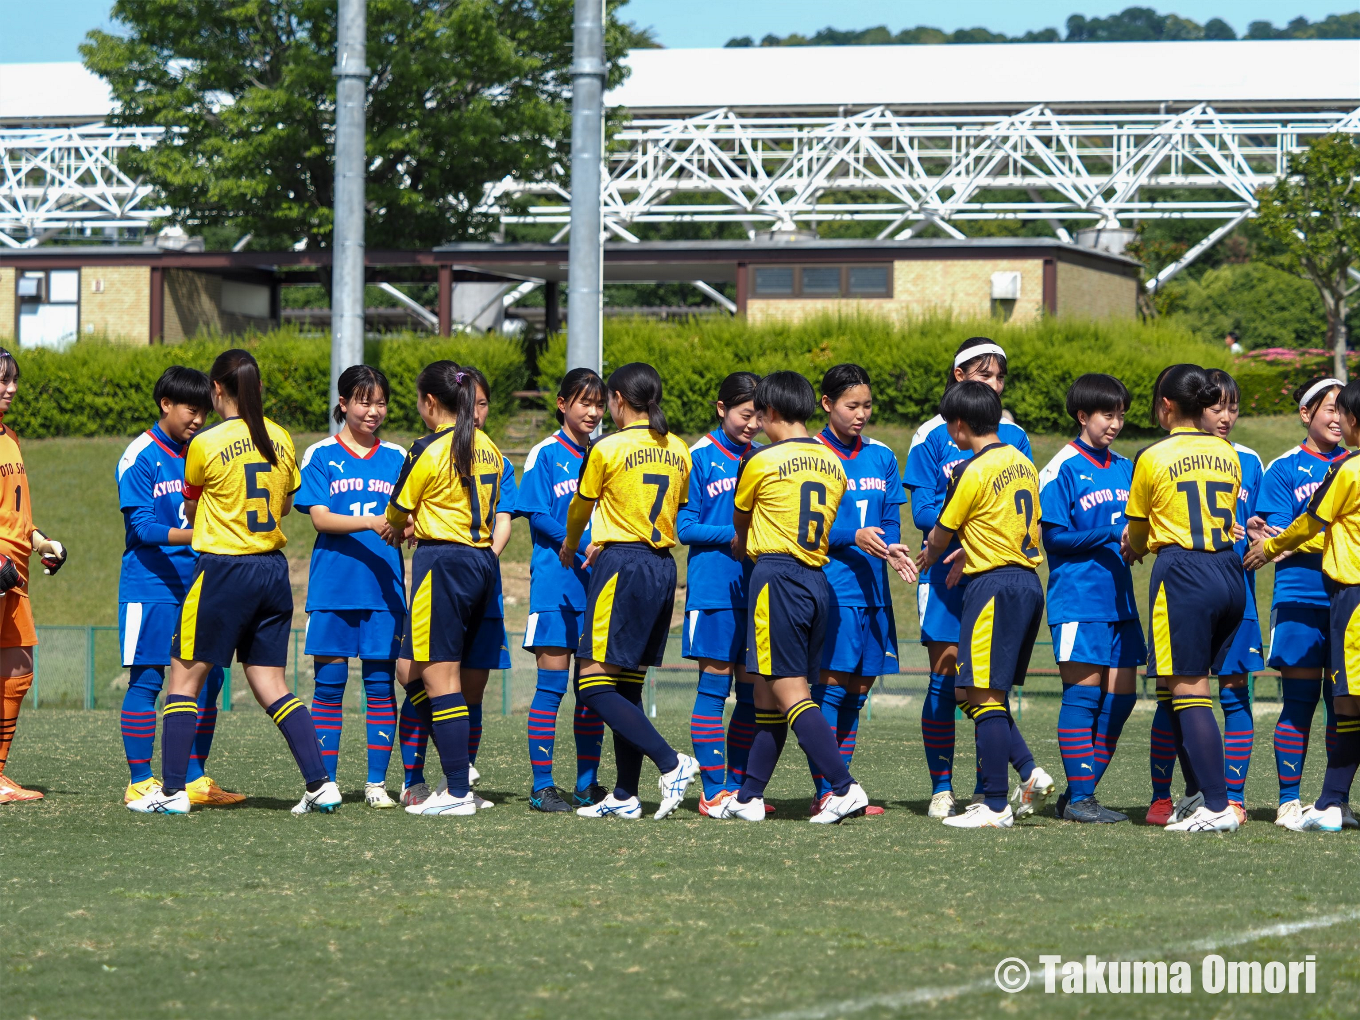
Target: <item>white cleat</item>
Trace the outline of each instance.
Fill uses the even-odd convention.
[[[1205,805],[1204,798],[1200,791],[1192,795],[1183,796],[1178,800],[1173,809],[1171,819],[1172,823],[1184,821]]]
[[[474,765],[469,764],[468,776],[469,786],[474,787],[478,784],[481,778],[481,775]]]
[[[952,791],[941,791],[931,797],[927,813],[929,818],[940,820],[955,815],[956,801]]]
[[[1011,795],[1010,802],[1013,807],[1013,817],[1017,820],[1042,809],[1046,801],[1054,793],[1055,783],[1051,776],[1041,767],[1035,766],[1028,781],[1020,782]]]
[[[1215,812],[1201,805],[1185,818],[1168,823],[1165,827],[1166,831],[1201,833],[1229,832],[1236,831],[1239,827],[1238,817],[1230,805],[1220,812]]]
[[[398,806],[397,802],[391,798],[383,783],[365,783],[365,802],[370,808],[381,809],[390,809]]]
[[[694,757],[679,753],[677,767],[659,777],[658,786],[662,797],[660,806],[654,816],[656,820],[664,819],[675,810],[683,800],[686,789],[699,772],[699,763]]]
[[[468,816],[476,814],[477,810],[476,798],[470,792],[462,797],[455,797],[446,790],[432,795],[420,803],[410,805],[405,808],[406,812],[413,815],[436,816]]]
[[[400,796],[400,805],[407,807],[422,804],[432,794],[426,782],[420,782],[404,788]]]
[[[342,804],[342,796],[335,782],[326,782],[316,792],[305,793],[302,799],[290,810],[293,815],[301,815],[314,812],[325,813],[332,813]]]
[[[1336,805],[1323,809],[1319,809],[1314,805],[1310,805],[1303,813],[1299,831],[1318,831],[1334,833],[1340,832],[1344,825],[1344,813],[1342,807]]]
[[[767,815],[764,802],[762,797],[756,797],[744,803],[738,800],[737,795],[733,794],[723,800],[715,817],[726,819],[733,819],[754,822],[763,822]]]
[[[191,807],[187,791],[183,789],[172,795],[166,795],[160,786],[156,786],[143,796],[127,803],[126,807],[133,812],[147,814],[159,814],[188,815]]]
[[[642,808],[638,797],[632,797],[622,800],[616,799],[612,790],[605,798],[596,804],[578,808],[575,813],[582,818],[620,818],[630,820],[637,820],[642,818]]]
[[[809,820],[814,824],[838,824],[845,818],[868,807],[868,796],[858,783],[853,783],[844,795],[829,794],[823,802],[821,811]]]
[[[495,803],[481,797],[474,792],[471,794],[476,802],[477,810],[486,810],[494,807]],[[440,782],[436,788],[436,794],[447,792],[448,788],[447,779],[440,779]],[[472,784],[472,774],[473,770],[469,768],[469,787],[471,791]]]
[[[1360,822],[1352,812],[1349,804],[1344,802],[1340,805],[1341,819],[1343,828],[1354,829],[1360,829]]]
[[[1303,831],[1303,822],[1306,812],[1311,809],[1313,805],[1304,805],[1298,800],[1291,800],[1279,805],[1277,809],[1277,815],[1274,825],[1296,832]]]
[[[972,829],[981,828],[1008,828],[1014,825],[1014,815],[1009,803],[1000,811],[993,811],[985,802],[971,803],[962,814],[946,817],[941,820],[944,825],[956,828]]]

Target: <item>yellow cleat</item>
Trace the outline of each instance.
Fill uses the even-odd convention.
[[[186,789],[190,803],[196,805],[219,806],[228,806],[243,803],[247,798],[245,794],[226,791],[216,784],[214,780],[205,775],[194,781],[187,784]]]
[[[154,777],[149,779],[135,783],[131,783],[127,786],[124,797],[124,803],[127,804],[144,797],[154,790],[161,787],[160,781]]]

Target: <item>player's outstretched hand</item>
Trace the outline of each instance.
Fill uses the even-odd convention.
[[[22,580],[17,568],[9,557],[0,555],[0,593],[21,585]]]
[[[1264,539],[1259,539],[1248,548],[1243,558],[1243,565],[1246,570],[1258,570],[1268,562],[1264,549]]]
[[[867,554],[882,559],[888,559],[889,547],[882,539],[883,529],[879,527],[864,527],[857,530],[855,536],[855,544]]]
[[[54,575],[67,560],[68,554],[63,544],[56,540],[49,538],[35,528],[31,536],[32,550],[39,555],[46,575]]]
[[[571,547],[565,540],[559,550],[559,561],[564,568],[572,568],[575,564],[576,550]]]
[[[1273,537],[1274,533],[1278,535],[1279,529],[1272,529],[1260,515],[1252,515],[1246,523],[1246,533],[1249,543],[1253,544],[1263,537]]]
[[[587,546],[583,567],[588,568],[593,566],[601,550],[601,546],[593,543]]]
[[[952,589],[960,583],[964,569],[963,549],[959,548],[944,558],[943,562],[951,564],[950,570],[946,579],[946,587]]]
[[[905,583],[915,583],[918,579],[918,571],[910,548],[900,542],[887,546],[887,561]]]
[[[1127,524],[1120,536],[1120,554],[1125,563],[1131,565],[1140,558],[1134,555],[1129,538],[1129,533]]]

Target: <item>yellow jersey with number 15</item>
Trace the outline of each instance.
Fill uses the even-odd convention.
[[[784,440],[747,453],[742,464],[734,500],[735,510],[752,515],[747,541],[747,554],[754,559],[766,554],[790,554],[809,567],[820,568],[828,561],[829,533],[847,485],[846,475],[836,455],[817,439],[809,437]]]
[[[199,501],[193,525],[192,548],[201,553],[239,555],[268,552],[283,548],[287,542],[279,524],[286,499],[301,486],[293,443],[288,432],[267,418],[264,422],[278,459],[273,466],[257,450],[245,421],[233,416],[194,435],[185,453],[184,499]]]
[[[591,520],[591,539],[594,544],[641,542],[660,550],[677,545],[676,518],[680,506],[688,502],[688,486],[692,463],[687,444],[673,432],[662,436],[640,422],[603,437],[591,445],[580,473],[576,498],[597,502]]]
[[[1173,544],[1189,550],[1220,552],[1234,547],[1233,529],[1241,479],[1240,460],[1232,444],[1223,438],[1195,429],[1181,428],[1139,452],[1136,458],[1125,515],[1127,519],[1149,521],[1148,547],[1151,552]]]
[[[954,466],[937,525],[958,534],[964,553],[964,573],[972,575],[1006,566],[1036,568],[1042,559],[1038,476],[1033,464],[1020,450],[1007,444],[996,443],[985,447],[972,458]]]

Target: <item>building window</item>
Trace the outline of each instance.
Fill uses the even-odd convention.
[[[891,263],[848,265],[774,266],[755,267],[752,296],[756,298],[887,298],[892,296],[892,280]]]
[[[19,347],[25,349],[40,347],[63,349],[76,341],[79,323],[80,270],[53,270],[49,271],[25,271],[18,275],[16,284]]]

